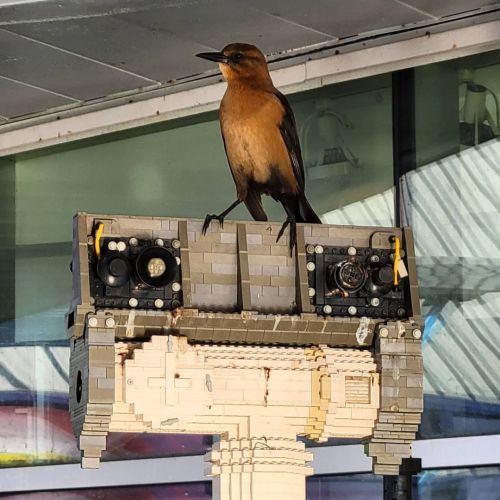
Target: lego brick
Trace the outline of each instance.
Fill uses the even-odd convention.
[[[181,272],[182,279],[183,301],[183,307],[192,307],[191,271],[189,245],[187,226],[187,221],[181,221],[178,222],[178,236],[180,243],[180,250]]]
[[[311,311],[311,306],[309,296],[308,272],[306,266],[307,265],[305,251],[305,246],[306,246],[303,226],[299,225],[297,228],[297,241],[295,251],[295,256],[296,278],[295,282],[296,292],[296,301],[299,312],[307,312]]]
[[[238,272],[237,303],[240,310],[248,310],[252,309],[251,300],[249,266],[249,260],[247,244],[247,237],[246,228],[244,224],[237,224],[237,248],[238,252],[237,256]]]

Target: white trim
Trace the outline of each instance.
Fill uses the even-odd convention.
[[[79,464],[26,467],[0,469],[0,482],[3,492],[38,491],[153,484],[160,484],[207,481],[203,471],[203,455],[193,456],[104,462],[98,470],[82,470]],[[500,434],[491,435],[415,441],[413,448],[413,456],[422,458],[422,464],[425,469],[466,467],[492,465],[500,465]],[[313,467],[316,475],[367,473],[371,473],[371,460],[364,454],[362,445],[342,445],[307,449],[314,453]]]
[[[475,25],[398,41],[392,43],[347,52],[336,55],[330,55],[271,71],[272,77],[277,87],[287,93],[297,92],[330,84],[420,65],[427,64],[500,48],[500,19]],[[55,113],[51,122],[37,123],[36,118],[17,123],[18,128],[8,129],[0,136],[0,157],[49,146],[196,114],[216,109],[225,89],[225,84],[221,82],[175,92],[175,86],[164,90],[169,95],[162,95],[105,109],[96,109],[84,113],[86,105],[79,109],[80,114],[66,117],[62,114],[57,121]],[[202,86],[204,79],[194,83]]]

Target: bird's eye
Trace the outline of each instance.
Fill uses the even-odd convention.
[[[235,62],[239,62],[243,58],[243,54],[241,53],[237,53],[233,55],[231,59]]]

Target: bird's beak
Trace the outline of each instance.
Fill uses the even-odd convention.
[[[203,53],[199,53],[195,56],[205,59],[219,63],[222,63],[227,64],[229,61],[228,57],[226,56],[221,52],[207,52]]]

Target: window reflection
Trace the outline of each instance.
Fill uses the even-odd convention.
[[[497,500],[500,486],[500,467],[482,467],[441,470],[426,470],[413,479],[413,499],[418,500]],[[307,481],[307,500],[329,500],[338,499],[361,500],[379,500],[383,495],[383,478],[369,474],[355,474],[351,475],[344,475],[312,477]]]
[[[497,105],[500,88],[500,52],[494,52],[416,69],[417,160],[419,168],[402,178],[406,217],[414,230],[420,291],[426,324],[423,347],[425,378],[425,409],[420,435],[426,437],[495,433],[500,431],[500,391],[496,378],[499,350],[493,339],[498,331],[500,316],[500,200],[498,188],[500,184],[500,146]]]

